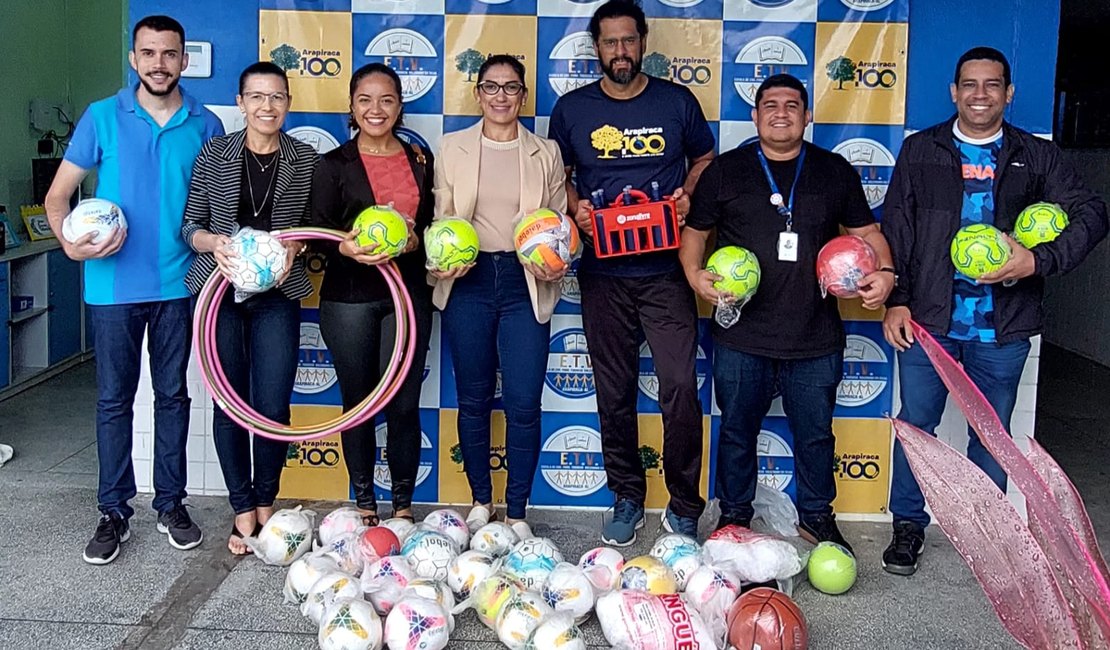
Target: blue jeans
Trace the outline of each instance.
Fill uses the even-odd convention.
[[[459,405],[457,426],[465,470],[474,501],[484,504],[493,502],[490,472],[491,413],[495,389],[498,357],[501,361],[503,401],[506,417],[506,456],[508,475],[506,489],[507,517],[524,519],[538,462],[541,433],[541,400],[549,350],[550,323],[537,323],[524,275],[525,271],[514,253],[480,253],[476,265],[464,276],[455,281],[442,318],[443,328],[451,351]]]
[[[300,324],[300,304],[275,289],[236,304],[230,291],[220,304],[216,332],[218,356],[232,389],[262,416],[283,424],[290,423],[290,398],[297,370]],[[279,488],[280,478],[288,450],[288,443],[256,435],[252,436],[216,406],[213,416],[213,433],[215,446],[233,510],[238,514],[273,505]]]
[[[186,377],[191,338],[192,302],[188,297],[174,300],[133,304],[89,306],[94,338],[98,395],[96,425],[99,466],[98,507],[103,514],[115,513],[126,519],[135,513],[127,502],[137,494],[132,459],[134,400],[140,375],[141,349],[144,333],[149,335],[150,372],[154,394],[154,455],[153,476],[155,495],[151,506],[161,514],[179,505],[186,496],[186,449],[190,405]]]
[[[944,336],[936,336],[937,340],[946,351],[962,364],[969,377],[983,393],[1008,432],[1011,417],[1016,401],[1018,387],[1030,345],[1028,340],[1002,344],[955,340]],[[920,344],[915,344],[905,352],[898,352],[901,408],[898,418],[934,435],[945,408],[948,392]],[[890,509],[894,522],[911,521],[925,528],[930,522],[922,493],[910,468],[901,444],[896,439],[894,447]],[[1007,480],[1005,473],[969,426],[968,458],[985,473],[1005,493]]]
[[[723,515],[741,519],[751,519],[758,475],[757,438],[777,389],[782,393],[783,406],[794,441],[795,477],[797,481],[797,507],[802,518],[832,513],[831,503],[837,494],[834,476],[834,438],[831,426],[837,388],[843,373],[843,352],[807,359],[784,360],[749,354],[717,345],[714,355],[714,377],[715,395],[721,414],[717,455],[715,488]]]

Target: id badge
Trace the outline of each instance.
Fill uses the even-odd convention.
[[[798,233],[790,231],[785,231],[779,233],[778,244],[778,260],[788,262],[797,262],[798,258]]]

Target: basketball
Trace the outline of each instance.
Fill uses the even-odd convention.
[[[727,641],[738,650],[805,650],[809,641],[804,616],[795,602],[783,592],[765,587],[760,587],[741,595],[731,606],[727,615]]]

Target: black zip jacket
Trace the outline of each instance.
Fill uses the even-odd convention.
[[[960,156],[954,143],[954,116],[947,121],[910,136],[903,143],[883,207],[882,230],[892,250],[898,281],[887,302],[887,306],[909,306],[913,319],[933,334],[945,335],[950,330],[955,270],[950,259],[950,243],[960,226],[964,184]],[[1069,216],[1069,225],[1055,241],[1033,247],[1035,274],[1019,281],[1013,286],[993,285],[995,327],[999,344],[1033,337],[1042,331],[1044,278],[1068,272],[1080,264],[1087,254],[1106,236],[1109,226],[1105,201],[1088,188],[1055,144],[1004,122],[1003,142],[994,178],[994,226],[1010,233],[1020,212],[1030,204],[1042,201],[1060,204]]]

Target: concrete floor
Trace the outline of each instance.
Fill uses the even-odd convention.
[[[15,446],[17,456],[0,470],[0,611],[0,648],[205,648],[316,648],[315,630],[294,607],[282,604],[283,569],[230,557],[223,546],[231,515],[223,497],[190,497],[193,516],[210,537],[195,551],[176,552],[156,530],[148,496],[137,499],[131,538],[114,564],[96,568],[81,561],[81,551],[95,525],[96,453],[92,423],[96,390],[91,364],[85,364],[0,405],[0,441]],[[816,650],[939,649],[1018,648],[1001,627],[969,571],[939,530],[931,529],[920,571],[910,579],[884,574],[877,561],[890,536],[887,525],[843,524],[860,557],[860,578],[850,593],[837,597],[824,596],[803,583],[795,596],[809,623],[810,647]],[[1110,370],[1046,345],[1042,360],[1037,436],[1066,469],[1084,497],[1103,546],[1110,540],[1110,496],[1105,459],[1096,452],[1110,426]],[[535,533],[553,538],[570,558],[598,544],[599,515],[565,512],[534,512]],[[501,647],[470,611],[459,619],[450,647],[483,650]],[[583,627],[592,647],[607,647],[596,620]],[[655,532],[651,532],[625,556],[645,553]],[[311,506],[323,514],[337,504],[318,503]],[[650,521],[645,531],[656,531],[657,521]]]

